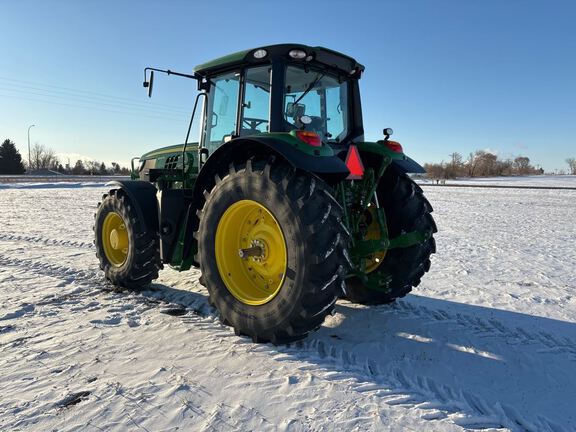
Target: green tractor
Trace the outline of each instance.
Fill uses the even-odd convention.
[[[436,229],[430,204],[407,174],[424,172],[423,168],[404,154],[401,144],[390,140],[391,129],[385,129],[382,141],[365,142],[358,82],[365,68],[353,59],[330,49],[293,44],[282,44],[241,51],[198,66],[191,75],[147,67],[144,72],[144,84],[151,96],[155,71],[197,80],[198,91],[184,144],[165,147],[144,154],[132,168],[132,181],[109,182],[110,192],[104,196],[95,216],[95,242],[98,259],[107,279],[114,285],[136,289],[151,284],[165,264],[181,272],[195,267],[201,270],[200,283],[208,289],[210,302],[218,311],[222,322],[258,342],[286,343],[302,338],[321,326],[326,316],[332,312],[339,297],[363,304],[385,304],[407,294],[430,268],[430,255],[436,251],[433,236]],[[197,112],[201,115],[199,143],[189,143],[191,124]]]

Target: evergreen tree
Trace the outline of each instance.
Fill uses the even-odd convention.
[[[77,175],[82,175],[86,174],[86,170],[82,161],[83,160],[77,160],[76,164],[75,165],[72,170],[72,174]]]
[[[121,169],[120,165],[118,163],[114,162],[112,162],[113,175],[114,174],[119,174]]]
[[[16,148],[14,143],[11,140],[7,139],[0,146],[0,174],[21,174],[25,172],[24,165],[22,161],[22,158],[19,152]]]

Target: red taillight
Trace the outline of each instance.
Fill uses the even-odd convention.
[[[399,142],[393,141],[386,141],[385,144],[388,148],[394,152],[403,153],[403,149],[401,144]]]
[[[302,141],[311,146],[320,147],[322,144],[320,137],[317,133],[309,131],[296,131],[296,136]]]
[[[359,179],[363,177],[364,171],[364,167],[360,157],[359,151],[355,145],[351,145],[348,152],[345,163],[351,174],[346,178],[351,179]]]

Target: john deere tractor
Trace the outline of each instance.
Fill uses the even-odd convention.
[[[197,80],[198,91],[184,143],[149,151],[133,164],[132,181],[112,181],[95,215],[95,242],[98,259],[108,281],[118,286],[139,289],[151,283],[165,264],[181,272],[195,267],[201,270],[200,282],[208,289],[210,302],[218,311],[222,322],[258,342],[284,343],[299,339],[321,326],[326,316],[332,312],[339,297],[364,304],[385,304],[407,294],[430,268],[430,255],[436,251],[433,236],[436,229],[430,204],[407,174],[424,172],[423,168],[405,154],[400,143],[390,140],[391,129],[385,129],[381,141],[365,142],[358,82],[365,68],[352,58],[329,49],[295,44],[280,44],[238,52],[198,66],[189,74],[153,68],[144,69],[144,86],[152,93],[154,71]],[[193,119],[200,115],[200,136],[198,142],[188,142]]]

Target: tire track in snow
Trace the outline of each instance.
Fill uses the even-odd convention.
[[[408,377],[400,368],[385,373],[374,360],[362,358],[332,343],[312,338],[287,346],[256,345],[250,349],[269,355],[277,361],[301,361],[308,364],[298,369],[314,374],[323,380],[343,383],[353,390],[366,395],[380,398],[390,406],[399,405],[407,408],[416,407],[429,412],[422,417],[428,421],[448,417],[457,425],[471,429],[481,429],[505,427],[514,430],[561,432],[565,429],[549,420],[541,417],[531,421],[525,418],[512,407],[489,403],[468,392],[437,383],[429,377],[415,376]],[[514,337],[533,343],[541,343],[550,348],[551,343],[559,344],[552,353],[558,353],[567,348],[571,351],[576,351],[576,343],[567,339],[559,340],[545,333],[532,335],[520,329],[512,330],[495,321],[434,310],[400,301],[393,307],[400,312],[439,321],[453,321],[460,325],[488,330],[497,336]],[[180,303],[182,296],[167,294],[161,290],[130,291],[133,300],[156,303],[156,307],[174,306],[193,313],[182,317],[189,323],[211,333],[216,337],[221,337],[224,330],[228,337],[233,335],[232,330],[218,323],[217,312],[208,303],[206,297],[197,298],[190,302]],[[89,293],[115,292],[114,287],[104,280],[101,271],[79,270],[72,267],[7,257],[0,254],[0,265],[22,267],[42,275],[63,279],[70,283],[75,283],[84,288],[67,295],[82,297]],[[237,344],[253,345],[249,338],[238,338]],[[211,322],[194,320],[194,315],[210,318]],[[38,305],[60,300],[48,298],[38,301]],[[152,292],[153,299],[148,298]]]
[[[41,237],[39,236],[28,236],[16,234],[0,233],[0,241],[21,241],[30,243],[47,245],[52,246],[56,246],[69,247],[83,249],[93,249],[94,247],[93,243],[75,241],[67,240],[59,240]]]
[[[519,327],[511,328],[494,319],[489,320],[475,316],[449,312],[445,310],[437,310],[413,304],[404,300],[398,300],[388,307],[404,314],[419,317],[438,322],[453,322],[459,325],[470,329],[470,333],[481,334],[489,334],[506,338],[512,338],[523,344],[540,344],[544,346],[542,352],[561,354],[568,353],[576,360],[576,342],[567,338],[555,336],[550,333],[542,332],[529,332]],[[56,264],[40,263],[36,261],[10,258],[0,255],[0,264],[23,266],[43,271],[42,275],[60,277],[61,275],[70,276],[66,281],[76,280],[78,282],[88,281],[92,283],[98,282],[100,288],[104,287],[108,291],[114,290],[114,287],[105,281],[101,271],[79,270],[71,267],[61,266]],[[10,235],[8,240],[17,240],[22,237],[26,241],[31,241],[46,244],[69,247],[84,248],[93,248],[93,244],[82,242],[62,241],[33,237]],[[0,233],[0,240],[7,239]]]
[[[125,288],[117,288],[106,281],[101,270],[81,270],[73,267],[36,261],[34,260],[13,258],[0,254],[0,265],[22,268],[29,272],[62,280],[67,283],[75,283],[79,289],[56,298],[49,296],[39,300],[36,304],[43,305],[56,302],[71,297],[81,297],[98,293],[108,293],[128,292],[132,294],[134,299],[149,303],[158,300],[162,302],[163,313],[174,315],[173,310],[180,310],[185,308],[196,314],[210,316],[207,312],[201,310],[204,306],[208,309],[212,309],[204,296],[198,295],[203,301],[189,302],[185,304],[172,301],[172,297],[181,300],[180,296],[163,295],[162,290],[149,289],[141,291],[136,291]],[[216,314],[212,314],[216,319]]]
[[[496,320],[488,320],[471,315],[455,314],[442,310],[433,310],[426,307],[412,304],[403,300],[400,300],[388,306],[399,312],[418,317],[422,317],[439,322],[454,322],[469,329],[473,329],[473,333],[489,333],[505,337],[512,337],[521,343],[528,344],[538,343],[544,346],[542,352],[555,353],[568,353],[576,361],[576,342],[544,332],[531,333],[519,327],[511,328],[504,325]],[[82,249],[94,249],[93,243],[65,240],[59,240],[35,236],[28,236],[16,234],[0,233],[0,241],[21,241],[52,246],[68,247]],[[64,274],[68,271],[64,268]]]
[[[424,306],[415,305],[403,300],[399,300],[390,306],[398,312],[413,316],[425,318],[429,320],[440,322],[452,322],[471,330],[470,333],[485,334],[507,338],[512,338],[521,343],[528,344],[540,344],[544,346],[542,352],[562,354],[566,353],[571,355],[572,359],[576,359],[576,342],[564,337],[560,337],[544,332],[529,332],[519,327],[512,328],[505,325],[495,319],[485,319],[475,316],[462,314],[458,313],[456,314],[443,310],[436,310],[430,309]]]
[[[353,377],[357,381],[351,387],[358,392],[370,392],[387,399],[386,403],[408,407],[416,406],[420,408],[434,410],[429,415],[429,420],[441,418],[452,412],[473,413],[475,417],[454,419],[455,423],[465,427],[478,429],[505,426],[514,429],[521,425],[521,430],[545,430],[558,431],[563,430],[544,419],[536,425],[528,423],[511,408],[497,406],[491,408],[487,403],[468,393],[454,390],[446,386],[436,384],[432,379],[419,377],[410,380],[401,370],[395,370],[391,376],[383,374],[376,363],[370,360],[358,359],[353,353],[321,340],[307,340],[290,347],[278,347],[278,351],[270,346],[258,346],[258,350],[265,352],[282,361],[288,355],[287,360],[297,359],[314,363],[318,358],[329,361],[336,370],[321,366],[324,380],[344,380]],[[65,281],[75,282],[88,288],[92,288],[92,292],[102,290],[113,293],[113,287],[104,280],[99,271],[84,271],[65,266],[4,257],[0,255],[0,265],[8,265],[28,268],[44,275],[54,277],[66,276]],[[216,313],[205,300],[200,303],[196,302],[176,305],[208,318],[217,319]],[[215,322],[199,325],[205,330],[221,333],[223,329],[221,325]],[[424,311],[434,317],[447,317],[443,310],[441,314],[423,307],[412,307],[419,311],[418,315],[422,316]],[[156,299],[174,305],[170,296],[163,297],[160,291]],[[137,293],[135,299],[142,300],[145,295]],[[74,292],[78,296],[84,296],[86,292]],[[501,334],[505,327],[498,325]],[[250,340],[245,340],[246,344],[251,344]],[[441,402],[430,402],[430,399]]]
[[[456,424],[465,428],[477,430],[495,428],[507,428],[513,431],[560,432],[568,430],[554,422],[541,416],[531,421],[512,407],[498,403],[492,404],[463,389],[457,389],[438,383],[430,377],[406,375],[401,369],[394,369],[390,372],[384,372],[372,359],[362,359],[351,353],[325,341],[312,339],[297,342],[294,347],[276,347],[281,354],[276,355],[279,361],[287,361],[295,359],[313,363],[309,370],[323,369],[321,378],[333,381],[353,380],[348,386],[357,392],[380,397],[389,405],[398,405],[408,408],[416,407],[420,409],[430,411],[422,417],[428,420],[442,419],[448,417]],[[328,364],[317,365],[317,357],[328,362]]]
[[[542,352],[569,353],[576,360],[576,342],[564,337],[558,337],[546,332],[528,332],[520,327],[512,328],[506,326],[494,319],[489,320],[470,315],[454,314],[444,310],[435,310],[422,306],[412,304],[403,300],[399,300],[389,306],[398,312],[439,322],[452,322],[470,329],[475,333],[488,333],[504,337],[511,337],[524,344],[532,344],[536,343],[544,345]],[[94,249],[93,243],[61,240],[39,237],[0,233],[0,240],[19,241],[49,245],[85,249]],[[70,270],[73,274],[77,270],[63,267],[63,274],[67,274]],[[93,272],[93,278],[101,278],[101,272]],[[43,264],[44,268],[50,268],[51,264]],[[38,264],[31,261],[33,267]]]

